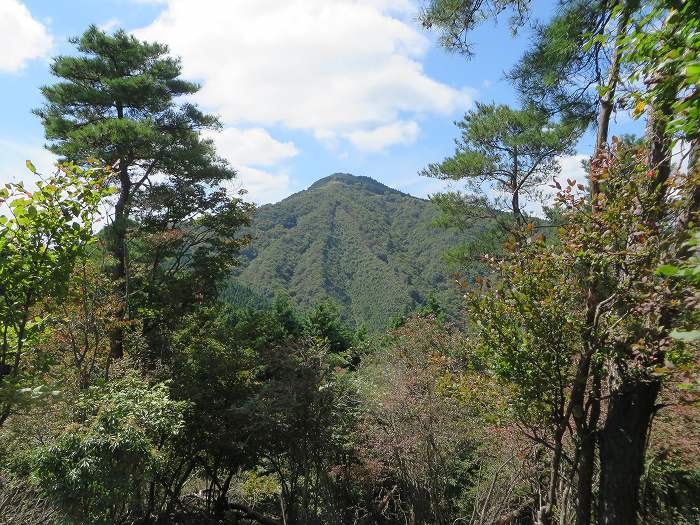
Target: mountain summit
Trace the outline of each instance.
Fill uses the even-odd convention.
[[[336,173],[318,180],[311,185],[307,190],[314,190],[330,184],[343,184],[360,191],[365,191],[370,193],[381,194],[392,193],[409,196],[408,195],[389,187],[369,177],[364,176],[360,176],[344,173]]]
[[[243,255],[241,265],[233,279],[232,290],[246,289],[268,298],[281,291],[302,307],[310,307],[322,300],[330,300],[340,305],[344,316],[357,325],[363,325],[372,330],[382,329],[395,317],[412,311],[426,301],[429,293],[433,292],[440,303],[453,310],[458,301],[456,292],[446,277],[446,269],[441,255],[458,241],[454,234],[433,227],[432,223],[438,212],[432,203],[395,190],[368,177],[337,173],[319,180],[305,190],[292,195],[278,203],[263,206],[258,209],[252,225],[253,242]]]

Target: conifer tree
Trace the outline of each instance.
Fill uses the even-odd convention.
[[[197,217],[227,212],[230,232],[244,220],[242,204],[236,199],[230,200],[220,185],[232,179],[235,173],[215,152],[212,142],[202,137],[201,131],[218,129],[220,125],[216,117],[204,113],[191,103],[176,104],[176,97],[197,93],[199,85],[180,79],[181,65],[179,59],[169,56],[166,45],[141,41],[121,30],[110,35],[92,25],[82,36],[70,40],[79,50],[79,56],[58,56],[52,61],[51,72],[60,81],[41,89],[47,103],[35,111],[43,123],[50,150],[65,159],[80,162],[92,157],[114,166],[115,182],[118,192],[109,233],[109,250],[115,259],[113,273],[127,308],[124,316],[129,317],[129,272],[128,233],[136,215],[141,224],[146,224],[153,241],[157,239],[152,230],[177,232],[177,242],[149,252],[151,268],[158,269],[166,256],[179,262],[195,259],[196,246],[213,238],[200,230],[184,227]],[[121,336],[115,333],[112,352],[117,356],[123,353]],[[225,268],[209,259],[206,265],[217,272]]]
[[[514,109],[503,105],[477,103],[475,109],[468,112],[462,121],[457,123],[461,133],[454,155],[437,164],[432,164],[422,171],[423,175],[447,180],[466,181],[470,193],[460,207],[454,203],[462,199],[462,194],[437,195],[436,202],[446,213],[454,210],[461,214],[478,213],[483,214],[486,207],[494,210],[493,219],[503,218],[499,212],[507,211],[512,214],[515,230],[523,227],[526,221],[525,196],[531,202],[540,200],[541,189],[559,172],[558,156],[572,153],[572,146],[578,135],[579,128],[574,125],[551,122],[546,113],[533,108]],[[492,189],[505,196],[488,200],[484,193],[484,187]],[[470,207],[470,202],[481,206]]]

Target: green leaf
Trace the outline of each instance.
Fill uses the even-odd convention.
[[[600,97],[603,97],[610,89],[608,86],[598,85],[597,84],[596,89]]]
[[[673,265],[666,264],[658,267],[656,271],[657,274],[663,276],[667,277],[674,276],[678,274],[680,269]]]
[[[700,82],[700,63],[695,62],[686,66],[686,76],[690,84],[694,84]]]
[[[9,208],[14,208],[16,209],[15,214],[20,209],[25,207],[28,203],[28,199],[24,199],[18,198],[19,199],[15,199],[8,203]]]
[[[26,163],[26,167],[33,173],[36,174],[37,172],[37,171],[34,165],[30,160],[26,160],[25,165]]]
[[[671,337],[678,340],[683,341],[696,341],[700,340],[700,330],[684,331],[676,330],[671,331]]]

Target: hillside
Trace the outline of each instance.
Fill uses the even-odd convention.
[[[431,226],[438,210],[429,202],[390,188],[370,178],[337,173],[318,181],[307,189],[291,196],[278,203],[261,207],[256,214],[253,225],[254,240],[242,258],[242,264],[234,278],[228,297],[239,297],[250,290],[265,297],[271,297],[278,291],[285,291],[300,307],[309,307],[318,302],[329,299],[341,305],[345,317],[356,325],[363,325],[371,330],[382,329],[394,317],[413,310],[425,302],[430,292],[451,312],[457,312],[458,297],[448,278],[442,255],[447,248],[458,241],[455,235]]]

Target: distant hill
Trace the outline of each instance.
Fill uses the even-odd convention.
[[[412,311],[424,303],[431,292],[453,314],[458,311],[459,297],[454,287],[449,281],[442,254],[460,240],[454,234],[431,226],[437,211],[432,203],[392,189],[370,178],[337,173],[318,181],[306,189],[275,204],[262,206],[257,212],[252,227],[254,240],[242,257],[242,264],[233,277],[227,296],[234,302],[262,301],[282,290],[301,307],[308,308],[321,301],[329,299],[340,305],[344,316],[356,326],[364,325],[370,330],[381,330],[395,317]]]

